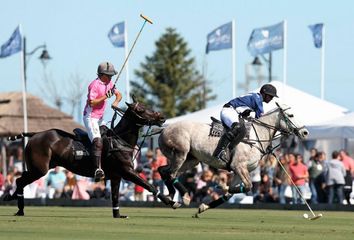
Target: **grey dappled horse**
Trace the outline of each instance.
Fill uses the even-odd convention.
[[[229,194],[244,192],[248,192],[251,188],[252,184],[249,172],[256,168],[260,159],[268,153],[267,148],[271,146],[271,143],[278,131],[281,135],[286,134],[287,135],[294,134],[302,139],[306,138],[308,134],[307,128],[297,122],[289,107],[277,104],[278,107],[267,113],[258,119],[251,120],[251,127],[249,135],[248,143],[240,142],[231,154],[231,158],[228,164],[212,156],[213,152],[217,145],[220,138],[209,135],[210,131],[210,125],[206,124],[187,121],[180,121],[167,126],[160,135],[159,140],[159,146],[164,155],[169,159],[168,165],[161,167],[159,171],[169,191],[170,196],[172,199],[175,193],[175,188],[179,191],[183,199],[184,205],[189,205],[190,201],[190,196],[185,188],[178,180],[177,175],[195,167],[200,161],[217,169],[223,169],[232,171],[235,175],[228,189]]]

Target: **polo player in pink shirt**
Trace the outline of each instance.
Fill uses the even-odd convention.
[[[115,87],[111,81],[112,76],[116,75],[117,73],[112,64],[108,62],[102,62],[98,67],[97,73],[98,77],[89,84],[88,91],[86,106],[85,106],[83,114],[83,120],[88,133],[88,135],[92,143],[92,157],[96,169],[94,174],[94,178],[96,182],[104,178],[104,173],[101,167],[101,156],[102,152],[103,144],[99,128],[103,121],[103,117],[106,106],[106,100],[114,95],[117,96],[113,104],[116,105],[119,103],[122,98],[121,94]]]

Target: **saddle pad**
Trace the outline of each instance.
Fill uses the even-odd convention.
[[[225,130],[225,128],[221,121],[213,117],[211,117],[212,122],[211,124],[209,136],[216,137],[221,137]],[[246,133],[245,138],[245,139],[249,139],[249,137],[251,126],[251,122],[245,122]]]
[[[224,132],[224,127],[221,122],[222,121],[218,121],[220,120],[213,118],[215,117],[211,117],[212,122],[211,125],[210,129],[209,136],[216,137],[221,137]]]
[[[75,160],[80,160],[90,155],[89,151],[91,151],[85,147],[82,142],[77,141],[73,141],[72,147],[74,158],[75,156]]]

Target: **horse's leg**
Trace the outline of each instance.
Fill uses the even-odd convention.
[[[160,166],[158,169],[160,175],[165,184],[168,189],[169,195],[169,196],[172,200],[176,192],[175,188],[174,188],[172,179],[170,175],[169,166],[167,165],[165,166]]]
[[[167,197],[162,194],[164,193],[160,193],[153,185],[149,183],[138,175],[134,170],[133,168],[128,168],[130,169],[126,169],[122,175],[122,177],[126,180],[130,181],[142,187],[150,192],[156,197],[160,199],[164,204],[169,205],[173,208],[177,208],[180,207],[180,204],[173,201]]]
[[[233,153],[233,157],[234,156],[230,165],[231,170],[235,173],[232,183],[230,185],[229,192],[232,193],[245,193],[251,190],[252,188],[252,182],[247,166],[247,162],[248,158],[245,156],[239,156],[241,155],[236,156]]]
[[[111,192],[112,204],[113,218],[128,218],[128,216],[122,215],[120,215],[119,206],[119,190],[121,179],[121,177],[112,177],[111,182]]]
[[[14,215],[19,216],[24,216],[24,193],[23,195],[24,187],[27,185],[38,179],[44,175],[37,173],[26,171],[22,172],[22,176],[16,179],[16,189],[14,193],[12,195],[8,195],[4,197],[4,201],[9,201],[17,199],[18,207],[18,212]]]
[[[229,193],[227,193],[225,194],[219,198],[207,204],[203,203],[199,205],[198,211],[195,215],[195,217],[198,217],[198,214],[200,214],[206,211],[206,210],[215,208],[228,201],[233,195],[234,194]]]
[[[178,181],[178,178],[175,178],[173,182],[173,184],[180,193],[182,197],[183,203],[188,206],[190,203],[191,199],[188,191],[184,186],[183,184]],[[179,170],[180,173],[182,173],[186,171],[194,168],[199,162],[199,160],[195,158],[190,155],[189,154],[186,160],[182,165]]]

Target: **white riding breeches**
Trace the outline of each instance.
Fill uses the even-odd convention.
[[[236,112],[234,108],[230,107],[223,107],[220,114],[220,118],[223,123],[230,128],[231,128],[231,125],[235,122],[239,122],[239,116],[237,112]]]
[[[235,109],[232,107],[223,107],[220,114],[220,118],[222,122],[230,128],[234,122],[239,122],[239,114],[243,112],[247,109],[251,109],[249,107],[245,106],[240,106],[242,107],[238,107]]]
[[[90,140],[92,142],[94,138],[101,138],[101,136],[99,126],[102,125],[103,121],[103,119],[100,119],[92,118],[89,116],[84,115],[83,119],[84,123],[85,126]]]

